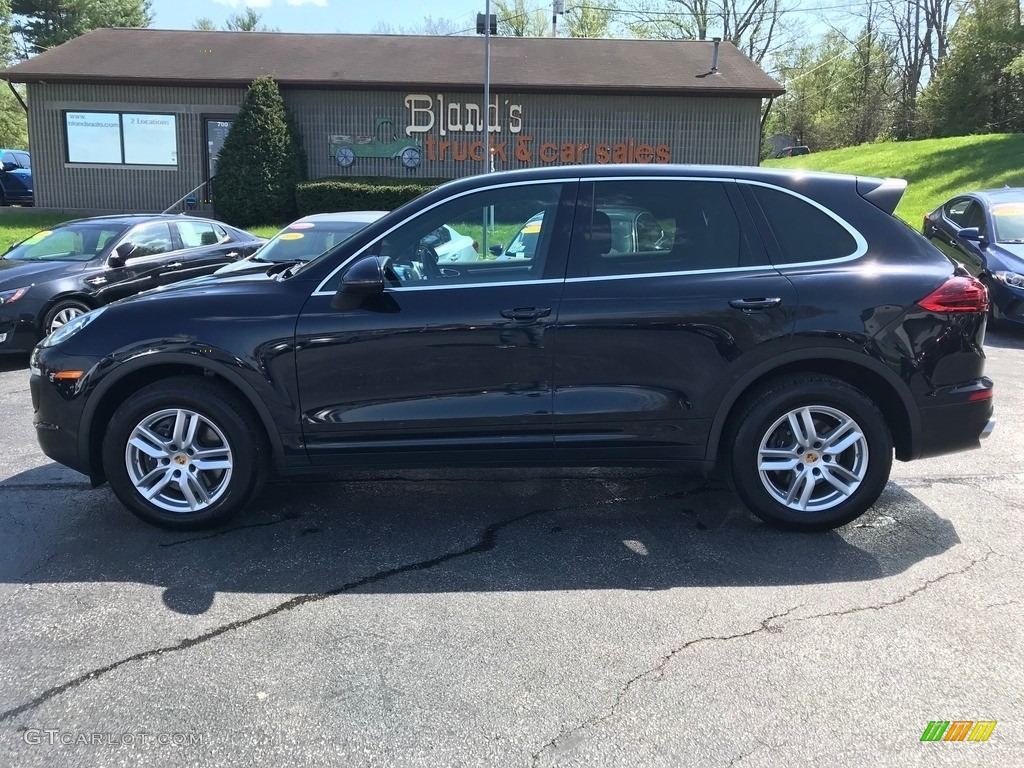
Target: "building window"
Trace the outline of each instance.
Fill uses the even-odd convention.
[[[170,114],[123,113],[117,112],[69,112],[64,112],[67,161],[73,164],[104,164],[177,166],[176,117]]]

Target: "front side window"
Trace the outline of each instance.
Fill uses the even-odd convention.
[[[25,152],[15,152],[14,154],[20,166],[25,169],[31,169],[31,162],[30,155]]]
[[[572,243],[577,276],[621,276],[726,269],[756,265],[764,260],[752,247],[740,224],[724,182],[666,179],[596,182],[588,222]]]
[[[560,182],[509,186],[472,193],[443,204],[414,218],[383,238],[373,251],[388,260],[390,281],[397,287],[425,287],[530,280],[543,278],[550,256],[550,245],[560,199],[565,185]],[[529,251],[523,246],[523,231],[529,221],[533,247]],[[506,246],[516,246],[517,252],[506,257]],[[447,240],[443,242],[438,231],[443,231]]]
[[[173,243],[169,226],[165,221],[141,226],[134,230],[126,240],[132,246],[124,257],[132,259],[157,255],[173,251]]]

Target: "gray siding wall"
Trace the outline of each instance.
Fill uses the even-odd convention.
[[[37,206],[59,208],[91,208],[121,211],[158,211],[166,208],[205,180],[206,173],[202,116],[236,114],[245,89],[64,84],[30,84],[29,89],[29,125]],[[614,152],[634,154],[644,144],[675,163],[752,164],[758,163],[760,99],[733,97],[593,96],[495,93],[501,130],[491,140],[505,151],[495,158],[495,170],[566,164],[563,150],[568,145],[576,162],[612,161]],[[284,94],[302,133],[309,164],[309,179],[331,176],[374,176],[412,178],[453,178],[483,171],[485,163],[468,158],[475,143],[478,156],[482,151],[482,133],[472,128],[441,135],[441,121],[467,124],[466,103],[483,107],[482,93],[418,92],[434,102],[430,118],[424,109],[414,114],[405,102],[410,91],[286,90]],[[163,112],[177,115],[178,167],[77,165],[67,163],[63,114],[65,110]],[[399,142],[419,143],[420,162],[410,169],[397,158],[361,157],[378,145],[364,143],[374,135],[377,120],[392,119]],[[352,136],[357,156],[349,167],[341,166],[329,148],[329,136],[342,134]],[[430,131],[406,135],[406,126],[434,121]],[[519,119],[509,119],[512,105],[520,105]],[[556,158],[550,163],[541,158],[542,150]]]
[[[162,211],[205,180],[204,138],[201,116],[205,114],[235,114],[245,93],[245,89],[125,86],[68,84],[29,84],[28,91],[30,145],[33,161],[33,181],[37,205],[43,207],[104,209],[122,212]],[[82,165],[67,163],[63,114],[65,110],[80,111],[125,111],[175,113],[178,148],[178,167]]]

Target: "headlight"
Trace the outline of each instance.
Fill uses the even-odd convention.
[[[27,291],[29,287],[23,287],[18,289],[2,292],[0,292],[0,306],[9,304],[21,298]]]
[[[59,328],[41,341],[38,346],[43,347],[53,347],[66,341],[96,319],[108,308],[104,306],[86,313],[75,318]]]
[[[998,280],[1006,285],[1017,288],[1024,288],[1024,275],[1009,271],[997,271],[992,274]]]

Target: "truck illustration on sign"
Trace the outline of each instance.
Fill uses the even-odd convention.
[[[376,118],[373,135],[329,134],[329,150],[331,154],[342,167],[350,167],[357,158],[398,158],[406,168],[416,168],[421,162],[421,145],[418,140],[399,138],[395,130],[392,118]]]

